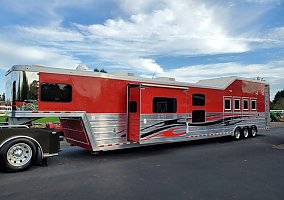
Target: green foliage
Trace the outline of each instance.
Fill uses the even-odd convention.
[[[55,123],[59,123],[60,121],[58,117],[47,117],[39,119],[38,119],[34,121],[33,120],[33,124],[38,123],[45,123],[50,122]]]
[[[275,110],[284,110],[284,98],[281,98],[277,100],[276,103],[273,104],[272,109]]]
[[[282,91],[278,91],[275,96],[273,102],[274,104],[282,98],[284,98],[284,90],[280,90]]]
[[[5,93],[1,94],[3,95],[0,94],[0,101],[5,101]]]
[[[284,90],[280,90],[282,91],[278,91],[275,96],[273,101],[271,103],[271,109],[274,110],[284,110]]]
[[[49,122],[56,123],[60,123],[60,121],[58,117],[46,117],[44,118],[38,119],[33,121],[32,123],[34,124],[39,123],[44,123],[42,124]],[[1,116],[0,118],[0,122],[6,122],[6,119],[5,118],[7,117]]]
[[[102,73],[108,73],[106,70],[102,69],[99,71]]]
[[[0,122],[6,122],[5,117],[0,117]]]
[[[98,68],[94,68],[94,72],[109,73],[107,71],[103,69],[99,70]]]

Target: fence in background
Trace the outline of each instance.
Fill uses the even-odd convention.
[[[0,116],[5,116],[6,108],[6,106],[2,104],[0,104]]]

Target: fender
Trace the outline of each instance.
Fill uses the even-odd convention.
[[[20,136],[15,136],[7,139],[0,144],[0,149],[1,149],[3,145],[4,145],[8,142],[15,139],[22,138],[28,139],[33,141],[36,145],[36,146],[40,148],[41,158],[42,159],[43,159],[43,155],[44,156],[42,148],[38,141],[37,141],[33,138],[28,136],[18,135]]]

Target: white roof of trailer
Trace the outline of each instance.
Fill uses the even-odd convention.
[[[208,87],[213,86],[219,88],[221,88],[225,86],[229,85],[235,81],[235,80],[239,78],[235,76],[231,76],[227,77],[214,78],[210,79],[200,80],[195,84],[202,86]]]
[[[200,80],[195,84],[197,85],[205,87],[209,87],[213,86],[214,87],[221,88],[225,89],[226,88],[232,83],[236,80],[250,81],[253,82],[262,83],[267,85],[270,83],[263,81],[256,80],[248,78],[247,78],[236,76],[229,76],[227,77],[214,78],[208,79]]]
[[[114,74],[106,73],[96,72],[84,70],[77,70],[58,68],[54,68],[42,66],[34,65],[16,65],[7,71],[6,76],[13,71],[25,71],[38,72],[53,73],[60,74],[73,75],[93,77],[107,78],[114,79],[134,81],[141,82],[158,84],[162,84],[180,86],[194,87],[209,88],[223,90],[225,89],[232,83],[236,80],[242,80],[255,82],[264,84],[268,85],[269,83],[267,82],[246,78],[235,76],[224,77],[216,78],[201,80],[195,83],[182,82],[176,81],[172,78],[164,78],[166,77],[152,79],[134,76],[131,72],[131,76],[126,73],[112,73]]]

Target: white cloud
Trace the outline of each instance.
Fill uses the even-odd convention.
[[[13,43],[0,40],[0,65],[2,69],[7,69],[16,64],[36,64],[56,67],[67,68],[75,68],[77,64],[81,62],[80,60],[73,57],[67,54],[62,54],[62,52],[57,52],[57,50],[48,48],[33,46],[21,45]]]
[[[269,30],[266,37],[269,38],[269,39],[277,44],[283,45],[284,43],[284,28],[283,26],[281,27],[277,27]]]
[[[277,4],[281,3],[281,0],[247,0],[247,2],[253,3],[257,3],[264,4],[265,2],[265,4],[269,3],[273,3],[273,4],[277,3]]]
[[[232,62],[226,63],[217,63],[213,64],[199,65],[187,66],[168,70],[158,75],[165,76],[172,76],[176,78],[181,81],[191,81],[195,82],[201,79],[208,78],[226,76],[230,76],[234,75],[237,76],[241,76],[251,78],[256,78],[257,76],[265,78],[269,78],[270,81],[276,80],[284,76],[284,72],[283,68],[284,64],[284,60],[280,61],[276,61],[265,64],[246,64],[248,65],[237,63]]]
[[[259,76],[267,77],[272,81],[280,80],[283,75],[281,71],[283,64],[275,62],[264,65],[243,65],[236,63],[220,63],[209,65],[198,65],[168,70],[159,65],[155,59],[160,56],[192,56],[247,52],[256,48],[277,45],[283,45],[283,27],[275,28],[263,33],[257,25],[256,20],[271,8],[267,2],[264,6],[242,7],[238,7],[238,2],[217,1],[201,0],[203,1],[183,0],[122,0],[115,2],[119,4],[124,13],[123,17],[119,17],[106,20],[103,24],[96,23],[92,24],[76,24],[68,23],[69,28],[63,26],[64,15],[58,12],[59,8],[71,6],[89,7],[99,2],[88,0],[84,1],[68,0],[58,1],[52,0],[44,3],[33,0],[29,0],[24,5],[20,0],[12,1],[4,0],[7,8],[24,15],[28,13],[35,18],[44,18],[47,23],[25,26],[18,26],[11,28],[5,42],[0,40],[0,66],[25,63],[30,64],[41,64],[59,67],[74,66],[82,62],[73,55],[89,57],[87,62],[103,63],[110,67],[139,72],[145,76],[152,75],[156,70],[159,75],[176,77],[182,81],[196,81],[202,78],[231,75],[237,75],[253,77]],[[256,0],[251,4],[257,4],[269,1],[267,0]],[[13,43],[9,37],[13,34]]]
[[[22,34],[24,33],[26,34],[25,37],[30,37],[34,39],[32,40],[40,40],[44,38],[45,38],[45,42],[50,42],[48,41],[57,42],[72,42],[81,41],[81,43],[84,39],[84,38],[79,32],[61,27],[60,27],[56,25],[55,26],[35,27],[24,27],[18,26],[18,28],[17,28]]]
[[[130,60],[128,61],[129,65],[134,66],[140,67],[139,68],[139,70],[143,72],[150,72],[163,73],[163,69],[153,60],[152,59],[148,59],[138,58],[140,59],[136,59]]]
[[[197,65],[181,67],[179,68],[166,70],[162,73],[158,73],[157,76],[164,76],[173,77],[177,79],[175,80],[186,82],[196,82],[203,79],[210,78],[215,78],[225,76],[239,76],[248,78],[252,78],[261,77],[270,83],[271,89],[271,97],[274,97],[275,93],[280,90],[284,89],[284,60],[277,61],[272,61],[268,63],[262,64],[243,64],[231,62],[227,63],[220,63],[201,65]]]
[[[39,26],[19,27],[21,39],[39,45],[52,47],[62,51],[80,55],[86,55],[105,62],[111,62],[115,65],[130,65],[134,70],[143,68],[151,72],[153,71],[152,67],[158,68],[152,65],[155,62],[153,58],[160,55],[183,56],[188,56],[204,54],[233,53],[247,52],[250,48],[249,45],[250,41],[241,38],[228,33],[228,27],[226,27],[223,18],[229,17],[228,13],[223,11],[222,5],[211,6],[210,4],[201,1],[175,0],[169,1],[163,0],[155,1],[151,0],[143,1],[145,0],[134,1],[125,0],[120,2],[122,8],[128,8],[129,17],[124,19],[120,18],[107,20],[104,24],[94,24],[88,25],[76,24],[71,28],[65,28],[61,27],[60,23],[49,24],[48,26],[40,27]]]
[[[148,8],[152,6],[154,1],[139,1],[131,4],[130,1],[125,1],[126,6],[131,10],[142,12],[131,15],[128,20],[122,19],[108,19],[104,25],[96,24],[88,26],[80,26],[82,30],[87,31],[86,34],[90,34],[94,39],[113,40],[121,44],[131,45],[135,49],[143,48],[152,55],[165,53],[169,53],[177,55],[188,55],[220,53],[245,52],[249,50],[246,42],[227,34],[226,28],[220,24],[215,14],[218,9],[208,7],[203,3],[183,0],[167,1],[162,1],[157,2],[162,4],[161,9],[146,11],[142,8],[136,6],[141,4]],[[132,8],[131,5],[135,6]]]
[[[144,13],[151,12],[152,10],[156,10],[165,8],[165,5],[166,1],[160,0],[136,0],[134,4],[133,1],[134,0],[119,0],[120,2],[120,7],[127,13],[135,14],[143,12]]]

